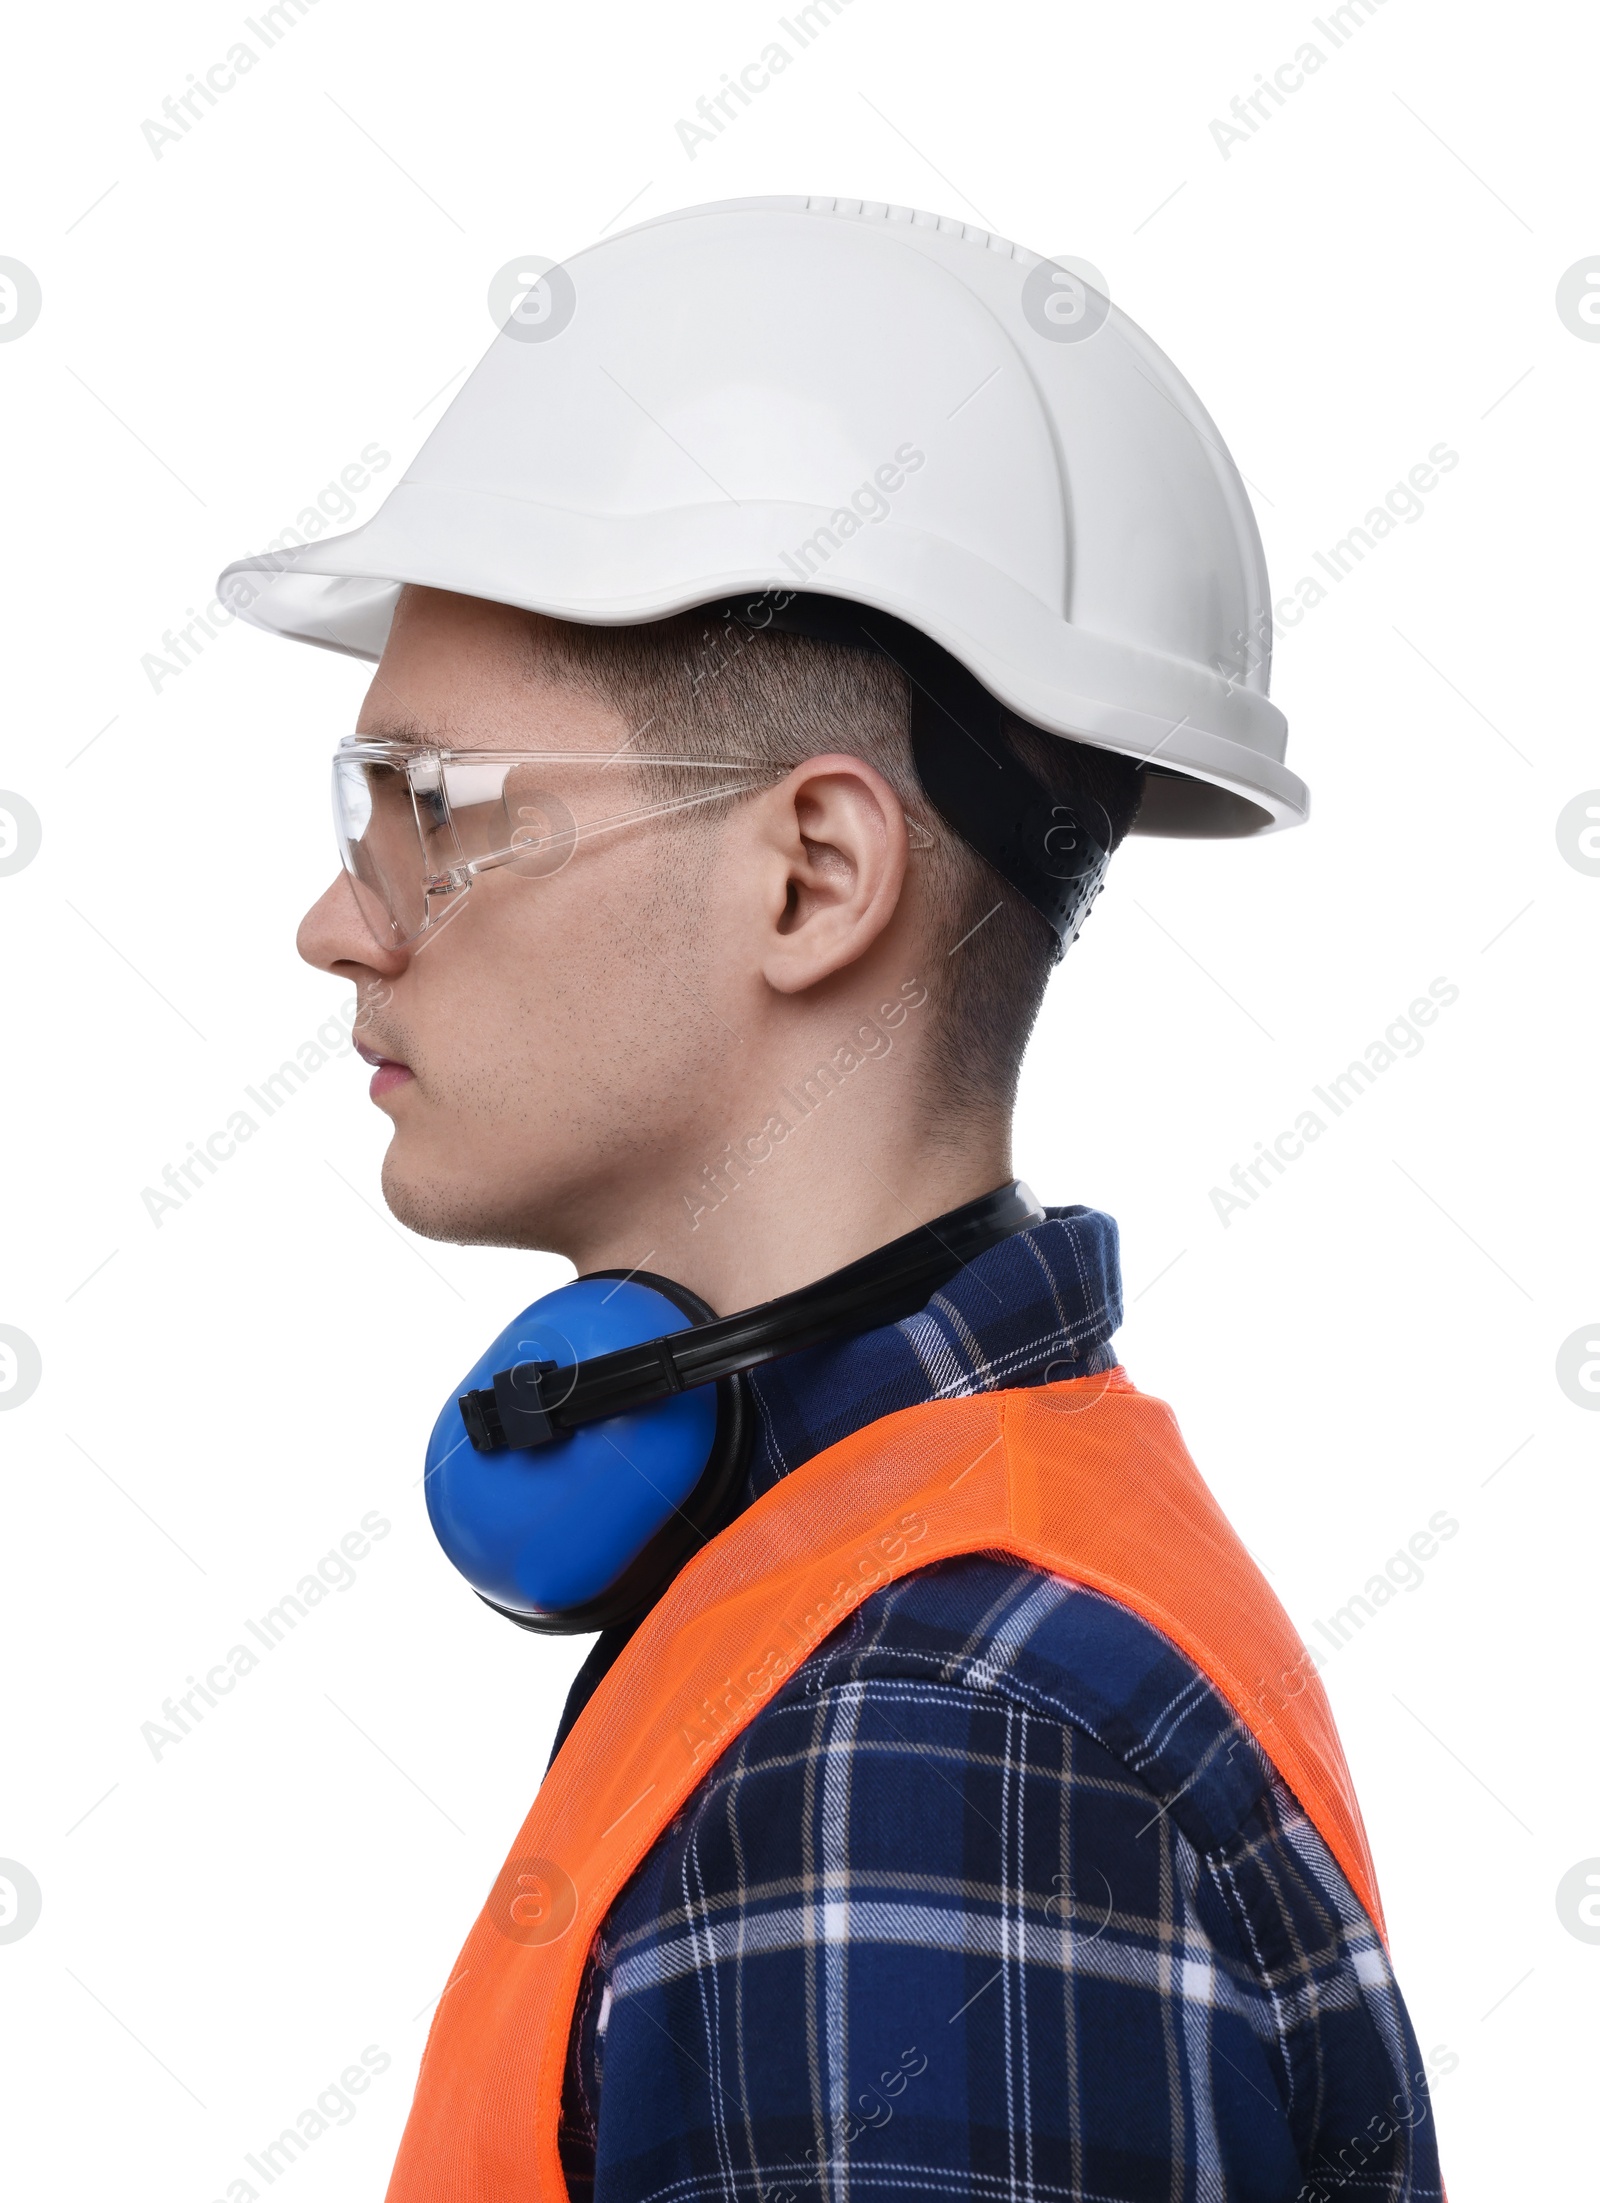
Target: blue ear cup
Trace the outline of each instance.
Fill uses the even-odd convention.
[[[1046,1215],[1027,1188],[1013,1180],[803,1287],[723,1317],[675,1281],[640,1270],[591,1273],[536,1301],[489,1346],[439,1415],[428,1446],[425,1488],[433,1527],[450,1560],[485,1601],[527,1629],[555,1633],[598,1631],[639,1618],[675,1574],[736,1513],[756,1420],[748,1372],[777,1358],[907,1319],[971,1259]]]
[[[752,1425],[745,1379],[738,1375],[569,1431],[543,1447],[480,1453],[469,1443],[454,1393],[439,1415],[428,1445],[425,1490],[432,1527],[451,1562],[486,1601],[530,1629],[564,1633],[601,1629],[643,1610],[659,1588],[725,1520],[737,1495]],[[557,1365],[545,1392],[560,1400],[560,1369],[712,1320],[713,1312],[679,1285],[646,1272],[597,1274],[570,1282],[534,1302],[494,1340],[454,1392],[492,1385],[495,1371],[534,1360]]]

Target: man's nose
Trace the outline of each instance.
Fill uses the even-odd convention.
[[[361,913],[349,876],[341,871],[301,920],[297,935],[297,951],[307,963],[339,976],[350,976],[353,967],[393,979],[405,969],[410,955],[406,949],[380,945]]]

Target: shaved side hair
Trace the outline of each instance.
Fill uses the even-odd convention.
[[[944,823],[921,788],[911,752],[909,680],[889,657],[789,632],[760,633],[693,613],[628,627],[586,626],[529,614],[529,650],[540,675],[601,699],[630,729],[627,753],[650,779],[652,757],[749,758],[784,773],[811,757],[837,751],[861,757],[890,782],[911,821],[931,835],[933,847],[913,854],[929,929],[929,961],[947,961],[960,944],[948,984],[937,989],[930,1065],[955,1113],[1013,1104],[1021,1063],[1056,955],[1056,936],[1040,912]],[[1133,823],[1142,790],[1141,767],[1117,753],[1043,732],[1006,713],[1005,740],[1052,796],[1093,800],[1106,813],[1114,849]]]

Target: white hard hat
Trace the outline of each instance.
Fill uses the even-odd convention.
[[[223,601],[259,627],[375,660],[381,653],[401,584],[422,584],[584,623],[638,624],[754,589],[801,589],[891,613],[942,646],[1002,703],[1032,725],[1152,763],[1136,831],[1233,836],[1301,822],[1308,791],[1282,763],[1287,725],[1267,694],[1271,614],[1262,546],[1239,474],[1199,400],[1159,349],[1113,305],[1058,264],[960,222],[878,202],[798,197],[730,201],[663,216],[581,252],[530,290],[372,520],[347,534],[237,561],[220,578]]]

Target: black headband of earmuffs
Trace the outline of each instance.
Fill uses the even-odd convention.
[[[822,1279],[756,1307],[564,1367],[545,1361],[527,1361],[495,1373],[492,1384],[460,1395],[460,1413],[473,1448],[480,1453],[542,1446],[586,1424],[649,1407],[687,1389],[716,1382],[798,1350],[899,1321],[916,1312],[965,1264],[1018,1229],[1044,1221],[1044,1212],[1027,1187],[1014,1181],[913,1231]]]
[[[1111,851],[1112,831],[1104,806],[1083,791],[1068,800],[1053,795],[1018,758],[1005,736],[1006,708],[948,652],[905,621],[845,599],[780,590],[728,599],[703,608],[706,615],[751,631],[799,634],[888,657],[906,676],[911,690],[911,751],[922,787],[944,822],[1036,908],[1053,930],[1058,958],[1076,936],[1102,884]]]

